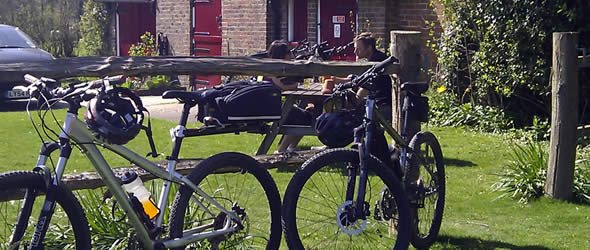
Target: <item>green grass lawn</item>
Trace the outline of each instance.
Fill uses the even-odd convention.
[[[521,204],[509,198],[496,199],[501,193],[492,193],[490,186],[499,178],[495,175],[500,173],[508,158],[511,142],[500,136],[476,133],[454,128],[430,128],[439,139],[445,157],[447,180],[447,189],[445,213],[439,239],[432,249],[583,249],[590,246],[590,206],[557,201],[544,198],[525,204]],[[0,118],[0,172],[21,169],[30,170],[35,163],[39,148],[39,140],[32,128],[25,112],[2,112]],[[181,152],[181,157],[206,157],[222,151],[237,151],[253,155],[263,138],[261,135],[243,133],[239,135],[230,134],[190,138],[186,139]],[[170,154],[171,144],[168,131],[175,123],[153,119],[152,124],[159,153]],[[71,173],[93,170],[88,162],[75,150],[65,173]],[[293,173],[294,169],[282,168],[270,170],[282,194]],[[129,147],[143,154],[149,151],[144,134],[140,134],[137,139],[130,143]],[[319,144],[316,138],[306,136],[299,146],[306,147]],[[110,155],[107,159],[112,166],[126,166],[127,162]],[[63,110],[58,112],[57,117],[63,117]],[[271,152],[276,149],[276,145],[271,148]],[[283,241],[282,248],[287,248]]]

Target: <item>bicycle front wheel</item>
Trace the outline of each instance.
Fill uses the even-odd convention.
[[[358,190],[358,176],[349,176],[350,169],[357,168],[356,174],[360,173],[359,162],[359,154],[357,150],[341,148],[325,151],[306,161],[293,177],[288,186],[284,197],[283,214],[283,227],[289,249],[385,249],[389,248],[406,249],[409,243],[409,214],[407,200],[399,179],[390,168],[386,167],[372,155],[368,163],[368,177],[363,212],[366,218],[351,219],[351,212],[355,206],[356,196],[351,201],[346,199],[347,187],[352,179],[356,179],[354,191]]]
[[[45,199],[46,187],[43,175],[37,172],[23,171],[0,173],[0,249],[33,249],[33,239],[37,237],[34,233]],[[60,184],[57,188],[56,203],[52,219],[44,222],[50,224],[44,239],[40,244],[43,249],[91,249],[90,232],[85,214],[79,202],[70,190]]]
[[[189,247],[209,249],[275,249],[279,247],[281,235],[280,218],[281,201],[279,193],[275,183],[268,171],[253,158],[244,154],[227,152],[215,155],[203,161],[193,169],[188,178],[206,193],[228,210],[237,214],[241,219],[241,225],[232,220],[232,227],[237,226],[240,230],[211,238],[195,243]],[[170,224],[170,238],[179,238],[186,234],[211,232],[224,228],[227,216],[209,201],[197,195],[188,187],[181,187],[175,198],[171,211]]]
[[[436,239],[438,235],[442,221],[445,199],[445,172],[442,152],[439,144],[435,136],[431,132],[423,131],[416,134],[410,142],[409,147],[413,150],[408,159],[409,167],[405,168],[404,179],[404,184],[408,193],[412,218],[411,230],[412,235],[410,240],[413,246],[417,248],[426,248],[432,245]]]

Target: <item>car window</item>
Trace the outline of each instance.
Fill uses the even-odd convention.
[[[36,43],[27,35],[19,29],[10,27],[0,27],[0,48],[33,48],[37,47]]]

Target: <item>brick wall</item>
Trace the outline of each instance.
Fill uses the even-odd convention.
[[[171,55],[178,56],[190,56],[190,41],[191,15],[190,0],[158,0],[158,4],[156,22],[156,33],[161,32],[167,36],[169,40]]]
[[[318,19],[317,21],[318,2],[321,0],[308,0],[308,6],[307,21],[308,19],[307,27],[308,41],[309,41],[313,44],[317,42],[317,27]]]
[[[156,29],[156,33],[162,32],[164,34],[168,37],[170,53],[174,56],[187,56],[191,55],[190,50],[191,39],[190,34],[191,30],[191,15],[190,0],[157,0]],[[189,76],[178,76],[182,86],[189,86]]]
[[[431,0],[399,0],[397,4],[399,13],[397,15],[399,20],[394,28],[402,30],[413,30],[422,32],[423,49],[423,53],[426,57],[425,60],[429,68],[433,68],[436,63],[436,57],[433,51],[427,47],[428,42],[434,40],[430,35],[431,26],[426,24],[426,22],[435,23],[433,36],[438,37],[443,31],[439,20],[442,20],[442,14],[440,13],[441,5],[435,0],[433,5],[430,4]]]
[[[366,32],[371,32],[375,37],[380,38],[379,41],[378,48],[384,52],[388,47],[389,41],[389,32],[388,32],[391,28],[387,26],[387,17],[392,15],[386,7],[386,3],[395,2],[390,0],[358,0],[358,20],[357,29],[359,33]]]
[[[223,45],[222,54],[227,56],[227,47],[229,42],[231,56],[241,56],[266,49],[268,41],[272,38],[272,28],[269,24],[273,17],[266,14],[271,12],[266,0],[226,0],[222,2],[222,33]]]

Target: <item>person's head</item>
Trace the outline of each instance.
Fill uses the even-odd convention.
[[[373,54],[376,49],[376,40],[372,35],[371,33],[366,32],[358,35],[354,40],[354,52],[357,57],[358,58],[362,59],[363,58],[368,58]]]
[[[287,41],[283,40],[275,40],[270,44],[268,48],[267,53],[268,58],[277,59],[290,59],[292,58]]]

